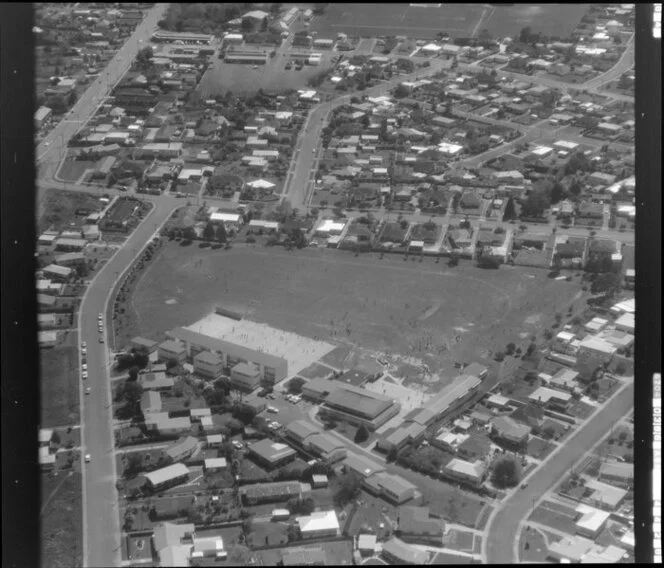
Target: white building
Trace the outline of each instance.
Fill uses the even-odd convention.
[[[298,517],[296,520],[299,526],[301,535],[303,539],[328,537],[337,537],[340,533],[340,526],[334,509],[329,511],[315,512],[308,516]]]

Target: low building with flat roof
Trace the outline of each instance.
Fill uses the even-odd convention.
[[[300,444],[304,445],[308,439],[310,437],[321,433],[321,430],[309,422],[304,420],[297,420],[287,424],[284,431],[285,435]]]
[[[248,449],[251,456],[263,466],[269,469],[274,469],[292,461],[296,457],[297,453],[295,450],[286,444],[272,441],[271,439],[267,438],[249,446]]]
[[[183,464],[178,463],[144,474],[148,484],[149,488],[156,492],[184,482],[188,479],[189,473],[189,469]]]
[[[187,459],[193,455],[200,447],[199,441],[194,436],[188,436],[179,439],[174,443],[166,448],[165,452],[168,457],[175,462]]]
[[[139,375],[139,383],[144,390],[168,391],[173,388],[175,381],[172,377],[166,376],[165,372],[149,372]]]
[[[622,488],[611,485],[591,478],[587,480],[585,486],[587,490],[592,490],[592,494],[588,498],[591,505],[607,511],[614,511],[622,505],[627,495],[627,490]]]
[[[389,501],[396,504],[401,504],[410,500],[415,496],[416,486],[398,475],[381,472],[365,478],[363,484],[364,488],[370,492],[379,495]]]
[[[349,453],[343,463],[344,466],[347,471],[351,471],[359,475],[363,478],[366,478],[376,473],[384,472],[385,468],[377,462],[371,460],[367,457],[352,453]]]
[[[632,485],[634,481],[634,464],[632,463],[609,461],[605,461],[600,465],[599,476],[599,480],[612,482],[613,483],[619,483],[623,485]]]
[[[581,504],[576,507],[576,512],[581,515],[575,522],[577,533],[583,536],[594,540],[604,528],[610,516],[610,512],[597,509],[584,504]]]
[[[354,425],[364,425],[370,430],[374,430],[398,414],[401,405],[388,397],[347,384],[340,383],[338,387],[327,396],[320,410],[320,416],[330,418],[344,420]]]
[[[306,448],[328,463],[333,463],[345,458],[347,454],[346,445],[334,436],[327,432],[323,432],[307,437],[305,444]]]
[[[338,387],[338,382],[336,381],[323,378],[315,378],[310,380],[302,386],[302,395],[303,397],[316,402],[322,402],[332,391]]]
[[[141,412],[145,415],[156,412],[162,412],[162,403],[161,396],[158,391],[151,390],[142,393],[140,405],[141,407]]]
[[[263,483],[242,486],[239,491],[241,497],[246,504],[251,505],[272,502],[283,502],[295,497],[301,497],[304,492],[308,489],[298,481],[283,481],[285,482]]]
[[[444,468],[446,475],[455,479],[463,483],[466,483],[475,487],[480,487],[485,479],[487,470],[486,465],[483,461],[479,460],[472,462],[457,458],[453,458]]]

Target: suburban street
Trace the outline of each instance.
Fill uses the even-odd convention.
[[[524,489],[517,489],[499,506],[495,508],[487,524],[483,544],[483,555],[484,563],[493,564],[510,564],[517,563],[517,559],[513,557],[513,544],[518,541],[521,522],[531,513],[534,503],[556,483],[562,480],[564,476],[610,429],[616,419],[625,415],[634,404],[634,381],[632,380],[607,403],[602,407],[563,444],[543,461],[541,466],[527,479],[529,485]]]
[[[120,542],[121,532],[117,498],[111,391],[111,382],[108,372],[108,339],[100,344],[97,328],[97,314],[102,313],[105,320],[114,286],[175,209],[185,205],[186,201],[169,195],[155,196],[141,195],[140,199],[153,203],[153,208],[124,244],[92,280],[82,300],[79,312],[79,341],[86,341],[89,376],[80,392],[81,416],[81,444],[84,454],[90,454],[91,462],[82,464],[83,490],[83,566],[121,565]],[[490,521],[485,556],[491,562],[512,562],[512,546],[519,524],[531,505],[532,497],[543,494],[583,453],[599,437],[606,431],[614,417],[625,413],[632,402],[633,388],[631,384],[593,417],[556,455],[556,460],[535,473],[527,490],[516,492]],[[39,146],[36,153],[39,165],[38,202],[41,203],[45,190],[52,188],[113,195],[123,194],[116,190],[58,182],[54,179],[59,163],[65,155],[68,141],[94,113],[114,84],[122,77],[164,13],[166,4],[158,4],[150,11],[145,19],[115,57],[80,99],[69,115],[46,138]],[[348,103],[353,96],[373,96],[384,94],[401,82],[432,75],[449,66],[449,62],[433,59],[430,66],[409,75],[402,75],[360,93],[349,94],[312,108],[296,147],[282,197],[288,198],[293,207],[305,208],[318,156],[320,137],[327,116],[334,108]],[[604,75],[615,78],[634,63],[632,57],[624,57],[618,64],[619,69]],[[633,242],[635,234],[604,231],[624,242]],[[527,77],[528,82],[541,83],[538,77]],[[491,527],[501,526],[500,532],[491,532]],[[91,395],[83,394],[86,387],[91,389]],[[109,322],[105,321],[104,330],[106,335]],[[584,89],[582,85],[573,85],[577,89]],[[505,152],[502,147],[495,151]]]
[[[165,197],[154,201],[154,208],[129,238],[124,246],[117,251],[92,281],[82,301],[79,313],[80,341],[86,341],[89,378],[83,382],[83,387],[91,387],[91,395],[85,395],[81,390],[81,444],[85,453],[90,454],[91,462],[83,465],[83,565],[92,567],[120,565],[120,538],[121,534],[117,500],[111,386],[108,374],[108,338],[103,344],[98,341],[97,318],[99,313],[106,315],[106,308],[115,284],[159,228],[169,217],[175,207],[180,203],[174,198]],[[104,334],[108,332],[108,322],[104,323]]]
[[[60,162],[66,155],[68,142],[76,133],[94,114],[109,93],[130,67],[133,60],[140,49],[146,45],[150,37],[166,10],[168,4],[156,4],[147,14],[141,23],[99,75],[90,85],[68,114],[45,138],[36,149],[35,153],[39,169],[39,177],[44,180],[53,178]],[[37,202],[41,203],[45,187],[40,184],[38,189]]]

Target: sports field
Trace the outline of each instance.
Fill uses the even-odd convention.
[[[525,26],[531,27],[532,31],[564,38],[573,32],[589,5],[585,4],[522,4],[498,6],[486,4],[414,4],[399,3],[395,4],[331,4],[324,16],[315,18],[311,25],[311,31],[317,31],[320,37],[335,37],[338,32],[366,37],[386,35],[403,35],[414,38],[432,39],[440,32],[446,32],[452,37],[475,37],[485,28],[493,37],[515,36]]]
[[[135,313],[133,334],[158,339],[170,328],[189,325],[221,306],[245,314],[246,318],[312,338],[357,346],[383,353],[401,354],[420,359],[434,371],[444,369],[454,375],[453,362],[490,361],[493,352],[504,349],[509,341],[526,347],[529,334],[538,332],[552,320],[555,312],[564,312],[579,290],[579,283],[547,279],[547,272],[517,267],[502,267],[498,270],[482,270],[465,262],[452,269],[429,258],[404,261],[402,256],[365,254],[358,257],[341,251],[307,249],[290,252],[276,248],[235,247],[227,251],[182,247],[172,243],[163,247],[138,282],[129,307]]]
[[[224,93],[228,91],[236,93],[254,93],[261,89],[277,92],[290,89],[299,89],[307,87],[307,81],[330,67],[331,63],[332,52],[322,52],[321,64],[317,66],[305,65],[301,70],[297,70],[294,65],[289,69],[285,69],[287,62],[291,60],[288,56],[278,55],[268,60],[266,65],[257,65],[255,70],[251,65],[229,63],[215,59],[202,78],[199,87],[201,97],[209,97]]]
[[[331,3],[324,16],[314,19],[309,29],[318,32],[318,37],[335,37],[338,32],[365,37],[395,35],[402,35],[419,38],[433,38],[440,32],[446,32],[452,37],[468,37],[474,34],[484,14],[488,14],[488,9],[484,10],[481,4],[434,4],[424,7],[423,5],[413,6],[404,3],[390,4],[339,4]]]

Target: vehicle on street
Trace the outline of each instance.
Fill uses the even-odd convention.
[[[267,409],[268,412],[273,413],[278,413],[279,411],[278,409],[272,406],[268,406]]]
[[[88,395],[91,393],[91,388],[89,387],[88,386],[85,390],[85,394]]]
[[[522,483],[520,487],[522,490],[527,488],[528,487],[528,483],[526,482],[527,483]]]
[[[82,378],[84,380],[88,378],[88,374],[87,370],[83,370],[81,374]]]
[[[275,400],[275,398],[276,398],[274,394],[270,393],[269,392],[266,396],[266,398],[271,400]]]
[[[103,335],[100,335],[99,338],[99,343],[104,343],[104,339]]]
[[[83,371],[86,371],[87,369],[87,365],[84,361],[84,363],[82,363],[81,367]]]
[[[87,346],[87,344],[84,340],[81,344],[81,346],[84,350]]]
[[[91,459],[91,455],[89,454],[85,454],[85,461],[86,463],[90,463]]]
[[[98,313],[98,320],[103,320],[103,315],[102,313]]]
[[[241,449],[243,448],[243,444],[240,442],[236,440],[232,442],[233,446],[237,449]]]

